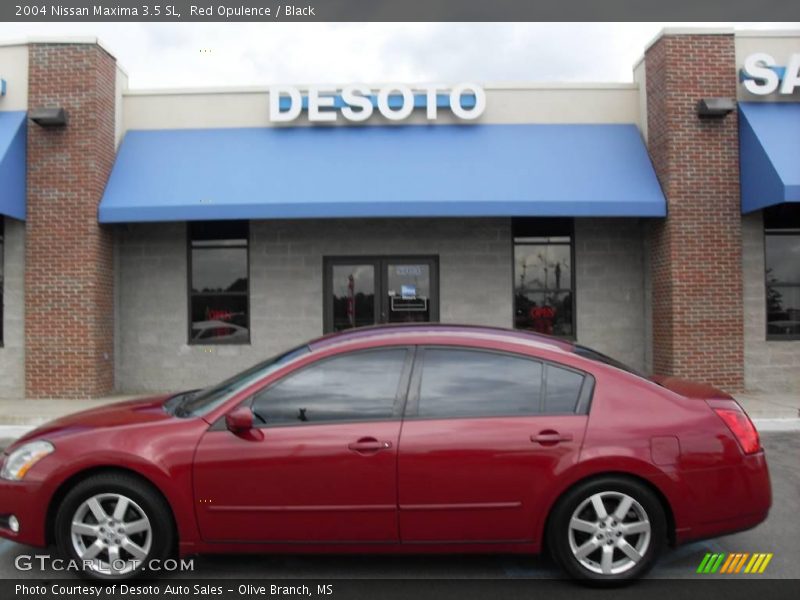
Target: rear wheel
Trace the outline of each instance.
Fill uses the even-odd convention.
[[[67,493],[56,516],[55,525],[56,543],[62,555],[75,561],[82,569],[82,574],[93,579],[112,580],[128,579],[138,574],[151,559],[167,559],[173,544],[173,529],[170,511],[162,497],[146,483],[129,475],[118,473],[104,473],[87,478]]]
[[[650,569],[663,549],[666,538],[666,522],[663,508],[657,496],[646,486],[636,481],[619,477],[606,477],[584,483],[570,491],[558,502],[551,519],[548,534],[548,543],[553,556],[563,569],[572,576],[588,583],[603,584],[618,584],[638,578]]]

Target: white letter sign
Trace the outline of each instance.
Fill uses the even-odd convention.
[[[276,122],[287,122],[296,119],[300,114],[302,110],[302,100],[300,92],[296,88],[287,86],[278,87],[274,85],[270,90],[270,120]],[[281,111],[280,102],[282,96],[288,96],[290,100],[290,108],[285,111]]]
[[[772,55],[765,53],[755,53],[746,57],[742,68],[743,82],[746,90],[752,94],[762,96],[770,95],[776,92],[781,95],[790,95],[800,88],[800,53],[791,54],[785,67],[780,67]]]
[[[410,118],[416,108],[425,109],[426,120],[435,121],[441,113],[438,109],[449,107],[451,115],[460,120],[474,121],[482,115],[486,107],[486,94],[481,86],[471,83],[463,83],[450,88],[437,84],[428,84],[414,87],[401,84],[386,85],[376,90],[364,85],[356,84],[345,86],[339,91],[332,87],[310,86],[304,96],[297,88],[290,86],[273,86],[269,92],[269,112],[271,122],[286,123],[296,120],[303,112],[304,99],[307,109],[308,122],[336,122],[340,116],[346,121],[361,122],[368,120],[378,111],[382,117],[390,121],[400,121]]]

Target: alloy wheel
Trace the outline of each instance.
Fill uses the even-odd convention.
[[[124,575],[138,568],[149,555],[153,540],[153,534],[150,520],[144,510],[129,497],[116,493],[102,493],[91,496],[80,504],[74,514],[70,528],[71,543],[77,556],[91,570],[104,575]]]
[[[576,560],[585,568],[594,573],[602,575],[618,575],[626,572],[633,568],[642,560],[650,544],[651,538],[651,523],[643,506],[632,497],[622,492],[606,491],[593,494],[580,503],[573,513],[569,522],[568,531],[569,546]]]

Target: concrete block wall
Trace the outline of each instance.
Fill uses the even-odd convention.
[[[127,225],[116,230],[117,339],[116,388],[121,392],[169,391],[208,385],[284,349],[323,334],[323,256],[393,255],[437,255],[439,260],[440,321],[507,327],[512,325],[512,244],[510,219],[374,219],[358,220],[260,221],[251,223],[250,272],[251,345],[203,346],[187,344],[188,327],[186,223]],[[638,220],[580,220],[576,225],[578,340],[641,368],[644,364],[644,314],[642,285],[641,226]]]
[[[134,224],[116,230],[117,274],[118,353],[116,359],[116,389],[123,392],[176,390],[207,385],[280,351],[323,333],[323,257],[361,255],[439,255],[440,321],[510,326],[512,318],[512,249],[510,219],[405,219],[401,220],[343,220],[261,221],[251,222],[250,271],[251,345],[201,346],[187,344],[188,326],[186,224]]]
[[[4,221],[3,274],[3,344],[0,348],[0,398],[24,398],[25,382],[25,331],[24,326],[25,304],[24,286],[25,268],[25,227],[23,222],[10,218],[0,219],[0,228]]]
[[[645,314],[645,285],[643,223],[638,219],[575,219],[575,237],[577,336],[579,342],[615,358],[641,371],[648,371]]]
[[[765,244],[762,212],[757,212],[743,216],[742,225],[742,255],[744,302],[744,368],[745,386],[748,391],[789,393],[800,394],[800,341],[767,341],[766,334]]]

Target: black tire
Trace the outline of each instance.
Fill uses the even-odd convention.
[[[116,472],[108,472],[91,476],[75,485],[65,496],[56,514],[54,526],[55,541],[61,556],[68,560],[73,560],[81,568],[80,575],[90,579],[104,581],[120,581],[130,579],[141,574],[150,560],[155,559],[163,560],[170,557],[175,546],[174,527],[171,510],[161,495],[146,481],[128,474]],[[87,525],[105,533],[96,535],[111,536],[110,544],[117,547],[122,561],[131,561],[131,566],[116,572],[102,566],[110,564],[109,543],[96,557],[100,562],[97,568],[84,567],[82,558],[75,547],[76,543],[88,548],[93,540],[101,545],[107,543],[93,534],[79,537],[79,542],[73,542],[72,527],[73,519],[84,522],[93,521]],[[93,498],[101,498],[101,506],[106,509],[109,519],[113,519],[113,509],[121,496],[128,499],[122,523],[116,522],[112,527],[143,521],[142,513],[150,529],[126,535],[121,528],[116,533],[106,524],[102,531],[93,511],[85,503]],[[143,556],[134,556],[127,549],[137,551],[147,548]],[[138,547],[131,546],[128,542],[135,543]],[[134,567],[133,560],[139,563]]]
[[[641,577],[651,569],[665,546],[667,535],[664,508],[656,494],[647,486],[633,479],[617,476],[606,476],[585,482],[568,491],[556,504],[548,523],[547,546],[553,558],[567,574],[585,584],[596,586],[609,586],[625,584]],[[599,527],[591,533],[577,529],[571,530],[570,524],[573,516],[579,509],[578,518],[582,521]],[[615,501],[618,508],[625,496],[635,501],[620,521],[615,518]],[[600,493],[600,501],[608,514],[607,520],[600,519],[591,498]],[[605,552],[611,552],[613,562],[607,573],[595,571],[603,568],[602,562]],[[649,533],[629,534],[627,530],[635,531],[643,521],[642,511],[649,525]],[[595,543],[600,545],[581,560],[574,554],[573,547],[579,554],[582,548],[591,549]],[[626,543],[625,550],[629,552],[633,550],[641,556],[638,561],[628,555],[617,545]]]

